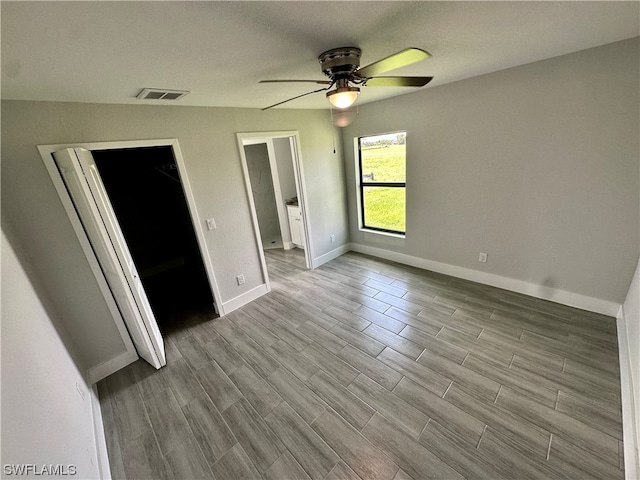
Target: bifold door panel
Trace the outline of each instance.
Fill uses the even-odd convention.
[[[139,355],[156,368],[166,365],[166,358],[163,340],[139,276],[101,179],[91,152],[80,148],[69,148],[53,153],[54,159],[95,253]]]

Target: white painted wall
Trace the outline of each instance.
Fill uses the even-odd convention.
[[[351,242],[524,282],[546,292],[564,291],[606,301],[614,306],[623,302],[640,251],[639,122],[639,39],[634,39],[607,45],[361,106],[358,119],[343,131],[349,203]],[[404,242],[358,231],[353,143],[353,137],[407,130],[407,234]],[[489,252],[488,264],[478,263],[478,252]]]
[[[40,289],[39,282],[34,273],[34,266],[28,262],[20,248],[16,248],[15,240],[3,217],[1,252],[2,250],[2,363],[1,367],[2,405],[2,468],[9,464],[33,464],[40,470],[46,465],[75,465],[77,472],[74,478],[92,479],[100,477],[94,432],[91,401],[93,394],[83,377],[84,367],[76,364],[68,342],[63,341],[60,328],[50,302]],[[85,395],[84,400],[78,392],[76,385]],[[35,478],[33,471],[25,478]],[[13,478],[3,474],[2,478]]]
[[[36,149],[37,144],[50,144],[167,138],[178,138],[200,219],[214,217],[218,229],[206,232],[206,246],[211,258],[223,303],[254,289],[264,282],[243,177],[236,132],[299,131],[303,167],[307,177],[308,213],[311,225],[315,255],[319,256],[348,241],[346,197],[341,152],[333,153],[333,130],[327,111],[234,109],[228,108],[91,104],[51,102],[2,101],[2,204],[15,225],[16,235],[31,258],[67,329],[76,341],[83,362],[88,368],[113,358],[125,350],[64,211]],[[234,277],[242,272],[247,284],[238,287]],[[331,233],[336,233],[336,243],[331,245],[328,238]]]
[[[625,300],[621,308],[618,318],[618,329],[622,396],[625,462],[625,475],[627,479],[637,479],[640,474],[640,341],[640,260],[639,260]]]

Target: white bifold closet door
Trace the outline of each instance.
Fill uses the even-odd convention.
[[[54,153],[55,161],[74,204],[103,272],[139,355],[156,368],[166,365],[166,358],[163,340],[156,321],[134,263],[90,151],[80,148],[68,148]]]

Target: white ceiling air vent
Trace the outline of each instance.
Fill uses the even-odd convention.
[[[149,100],[176,100],[180,99],[191,92],[187,91],[165,89],[145,88],[138,94],[136,98],[140,99]]]

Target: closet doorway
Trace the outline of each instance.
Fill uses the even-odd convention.
[[[38,146],[40,153],[126,346],[128,355],[100,366],[92,375],[98,380],[130,363],[135,352],[157,368],[165,364],[164,336],[172,334],[176,330],[217,317],[219,294],[201,225],[177,139]]]

